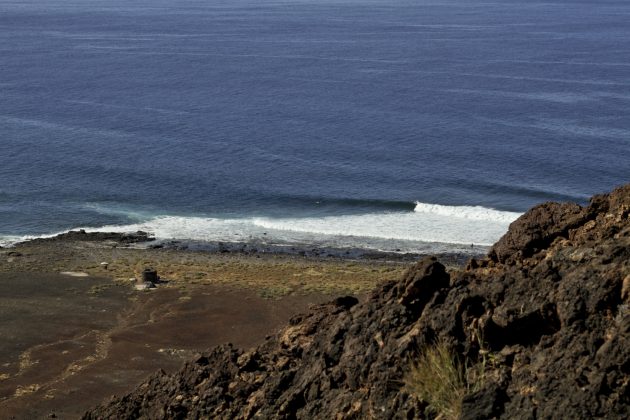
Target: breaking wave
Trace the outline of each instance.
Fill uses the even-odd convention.
[[[351,247],[387,251],[416,252],[431,252],[467,249],[473,244],[477,246],[489,246],[495,242],[506,232],[509,224],[521,214],[476,206],[447,206],[417,202],[413,211],[390,211],[353,215],[334,215],[314,217],[258,217],[226,218],[164,215],[148,217],[138,222],[138,213],[131,213],[133,224],[107,225],[96,228],[79,227],[91,231],[127,232],[141,230],[152,233],[159,240],[183,240],[217,242],[256,242],[270,244],[309,246]]]
[[[521,213],[497,210],[480,206],[449,206],[416,202],[414,212],[457,218],[473,220],[482,220],[500,223],[510,223],[520,216]]]

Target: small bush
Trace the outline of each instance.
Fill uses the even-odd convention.
[[[483,370],[483,365],[469,366],[461,362],[457,355],[452,353],[444,342],[439,342],[426,348],[421,352],[419,360],[412,362],[410,371],[405,378],[405,387],[407,391],[427,403],[427,409],[439,419],[448,420],[453,420],[461,417],[462,402],[464,397],[467,393],[476,391],[481,388],[484,379]]]

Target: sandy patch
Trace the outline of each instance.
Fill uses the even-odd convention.
[[[68,271],[59,272],[61,273],[59,274],[63,275],[75,277],[88,277],[89,275],[88,273],[82,272]]]

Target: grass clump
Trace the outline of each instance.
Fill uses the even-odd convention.
[[[439,342],[431,346],[427,347],[422,351],[418,360],[412,362],[410,372],[405,376],[404,383],[407,391],[427,403],[427,410],[441,420],[454,420],[461,418],[463,397],[467,394],[479,390],[483,384],[484,378],[484,368],[482,363],[474,366],[470,366],[460,360],[458,356],[449,350],[448,346],[443,342]]]

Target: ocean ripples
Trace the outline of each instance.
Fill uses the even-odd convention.
[[[96,5],[79,2],[28,0],[4,3],[0,17],[2,52],[0,71],[0,190],[1,210],[0,236],[47,234],[76,226],[119,230],[140,228],[154,232],[158,237],[197,240],[247,240],[426,251],[436,244],[490,244],[502,235],[512,219],[540,200],[586,201],[586,197],[628,181],[630,88],[624,69],[630,66],[630,54],[621,47],[630,36],[626,19],[630,6],[613,0],[573,3],[570,11],[560,2],[469,3],[440,0],[432,2],[372,0],[256,2],[252,0],[198,2],[105,0]]]

